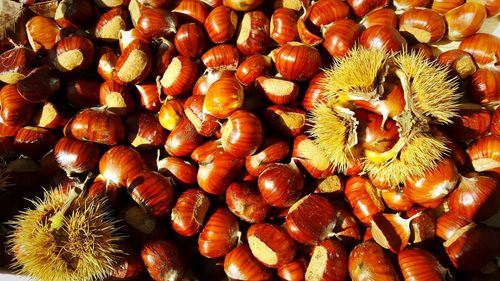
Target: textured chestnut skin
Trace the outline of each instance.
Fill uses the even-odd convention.
[[[222,129],[222,145],[225,151],[238,158],[245,157],[254,154],[261,145],[262,145],[264,137],[263,127],[259,118],[254,114],[248,111],[241,110],[237,110],[229,116],[228,120]]]
[[[39,159],[46,153],[53,148],[57,140],[55,135],[50,130],[43,128],[37,127],[27,126],[20,129],[17,133],[14,140],[14,145],[17,151],[31,158],[35,159]]]
[[[174,243],[164,240],[155,240],[151,241],[147,241],[142,247],[141,254],[142,259],[151,277],[156,281],[170,280],[175,281],[181,280],[185,274],[186,270],[186,265],[180,251]]]
[[[263,198],[271,205],[277,207],[288,207],[295,203],[301,196],[304,185],[304,181],[303,176],[299,169],[294,164],[290,165],[277,163],[272,165],[266,169],[259,175],[258,182],[258,186]]]
[[[0,91],[0,98],[1,110],[0,112],[3,125],[4,124],[7,126],[17,127],[21,127],[27,124],[31,119],[35,113],[35,105],[22,97],[17,90],[16,85],[5,85]]]
[[[43,66],[35,69],[31,72],[22,80],[18,81],[17,85],[17,89],[20,95],[27,100],[34,103],[44,102],[45,101],[59,90],[61,86],[61,81],[56,72],[56,71],[47,66]]]
[[[66,137],[59,139],[54,148],[54,156],[57,162],[62,169],[68,172],[82,173],[94,169],[98,164],[100,157],[100,149],[97,144],[90,142],[85,142]]]
[[[336,219],[333,207],[327,199],[321,196],[313,194],[311,194],[304,197],[297,202],[290,208],[286,217],[285,226],[288,233],[292,238],[300,243],[308,245],[314,245],[321,242],[331,234],[336,223]]]
[[[240,219],[250,223],[256,223],[263,222],[266,218],[269,212],[271,206],[265,202],[255,184],[251,182],[233,182],[228,188],[225,193],[226,203],[231,212],[236,215]]]
[[[253,224],[247,231],[247,239],[253,255],[262,263],[269,267],[276,267],[291,262],[294,258],[297,250],[297,246],[294,240],[290,238],[286,231],[279,227],[271,224],[262,223],[260,224]],[[264,245],[269,250],[264,252],[262,248]],[[269,254],[273,255],[275,258],[269,258]]]
[[[261,264],[252,254],[248,246],[243,244],[239,245],[227,254],[224,259],[224,270],[227,276],[233,279],[240,280],[272,280],[272,271],[268,268]]]
[[[233,247],[236,243],[238,238],[239,226],[238,222],[234,215],[226,208],[218,208],[210,217],[206,223],[205,226],[199,236],[198,241],[198,247],[200,254],[206,257],[211,258],[221,257],[227,254]]]
[[[115,145],[125,139],[125,128],[123,122],[119,116],[104,108],[86,108],[79,112],[68,124],[71,136],[83,141],[89,141],[101,144],[110,145]]]
[[[173,206],[174,204],[174,188],[171,182],[170,178],[165,177],[158,172],[150,171],[141,171],[134,176],[130,177],[131,181],[127,183],[127,188],[133,199],[151,215],[154,217],[160,217],[168,214]]]
[[[402,251],[398,254],[398,261],[405,280],[424,280],[435,281],[444,280],[446,273],[446,269],[440,265],[437,259],[430,253],[424,250],[416,248],[409,248]]]
[[[122,145],[115,146],[108,150],[101,158],[99,162],[99,170],[106,180],[111,183],[117,184],[121,186],[127,186],[127,182],[139,172],[148,169],[140,154],[132,148]]]
[[[49,58],[52,63],[57,70],[61,72],[68,73],[73,73],[81,71],[86,69],[90,67],[93,62],[94,58],[95,50],[93,43],[88,39],[84,37],[74,35],[76,36],[66,37],[61,39],[50,49],[49,54]],[[82,57],[80,62],[76,64],[63,60],[67,59],[63,54],[68,52],[79,52]]]
[[[200,189],[189,189],[181,194],[172,210],[171,217],[172,228],[178,233],[183,236],[192,236],[199,232],[201,229],[210,204],[210,198]]]
[[[346,279],[347,273],[347,253],[342,243],[335,239],[329,239],[322,242],[315,247],[309,264],[305,274],[306,280],[324,280],[341,281]]]
[[[297,43],[288,43],[272,51],[272,57],[278,72],[285,79],[290,80],[303,81],[311,78],[318,72],[321,64],[321,58],[317,49],[308,45]]]
[[[377,280],[398,281],[399,279],[395,270],[390,260],[379,245],[373,241],[366,241],[354,247],[349,256],[348,263],[348,268],[350,276],[353,281],[372,280]]]

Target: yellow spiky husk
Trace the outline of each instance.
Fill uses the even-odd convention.
[[[354,120],[349,119],[335,111],[330,105],[322,103],[317,105],[311,115],[310,121],[312,125],[311,128],[310,133],[319,147],[331,161],[334,167],[342,171],[346,171],[348,166],[352,161],[354,154],[349,143],[352,142],[349,138],[350,136],[350,132],[354,130],[357,124],[352,123]]]
[[[116,220],[111,217],[108,209],[106,200],[102,198],[85,198],[81,196],[75,200],[65,214],[63,226],[58,229],[51,229],[51,224],[49,220],[64,204],[68,195],[58,188],[53,190],[45,192],[44,198],[33,201],[34,208],[21,211],[10,224],[15,228],[9,238],[9,247],[14,257],[14,263],[12,267],[20,274],[28,276],[36,280],[67,281],[79,281],[102,280],[108,276],[120,258],[121,252],[116,244],[123,238],[117,234]]]
[[[432,136],[428,124],[449,124],[458,111],[460,95],[457,91],[458,83],[456,79],[451,79],[448,70],[436,62],[427,61],[420,53],[410,53],[405,50],[398,54],[391,54],[387,52],[375,49],[352,49],[347,56],[335,62],[331,68],[325,71],[326,76],[322,82],[329,105],[318,105],[312,113],[312,124],[311,135],[318,146],[325,154],[339,171],[344,172],[354,156],[352,152],[352,146],[348,147],[347,139],[352,138],[351,134],[357,133],[347,128],[357,120],[347,120],[337,114],[339,108],[350,108],[354,105],[349,102],[358,99],[364,99],[370,101],[376,101],[380,98],[381,86],[385,79],[385,75],[396,75],[404,86],[407,104],[403,113],[393,118],[400,128],[400,135],[404,145],[386,159],[379,157],[362,159],[364,172],[379,181],[395,185],[403,184],[409,176],[419,176],[434,168],[447,151],[447,147],[443,141]]]
[[[395,57],[395,63],[407,76],[411,82],[410,86],[415,109],[424,115],[433,118],[436,123],[448,124],[452,122],[451,119],[457,115],[460,95],[458,93],[458,82],[456,78],[450,79],[449,71],[444,65],[439,65],[436,61],[432,62],[428,61],[419,53],[413,53],[403,52]]]
[[[378,93],[377,88],[378,80],[385,75],[387,62],[393,55],[381,49],[371,49],[357,48],[348,52],[346,56],[334,62],[331,68],[325,70],[325,77],[320,84],[325,90],[325,95],[331,102],[343,102],[344,99],[368,99],[376,97]]]
[[[443,157],[448,148],[443,141],[430,135],[416,135],[410,139],[400,153],[398,157],[384,163],[376,163],[366,159],[364,163],[364,171],[368,173],[370,177],[377,180],[388,184],[392,186],[396,186],[406,181],[409,177],[422,175],[426,172],[435,168],[437,164]]]

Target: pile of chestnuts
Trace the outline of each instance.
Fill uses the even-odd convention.
[[[7,246],[10,228],[6,222],[33,203],[27,200],[42,196],[45,189],[69,190],[87,176],[88,185],[81,197],[105,197],[123,238],[117,247],[123,254],[105,280],[499,280],[500,230],[500,47],[499,29],[500,1],[490,0],[316,0],[5,0],[24,4],[15,26],[0,40],[0,156],[2,160],[0,195],[0,266],[7,268],[23,245]],[[398,185],[389,185],[370,178],[357,162],[350,163],[342,172],[324,154],[311,132],[310,112],[325,99],[325,70],[354,50],[380,48],[392,53],[412,52],[442,67],[460,94],[459,109],[451,124],[432,126],[433,134],[446,141],[447,152],[435,167]],[[397,143],[398,126],[386,121],[378,109],[359,101],[353,103],[361,116],[357,129],[359,146],[382,153]],[[405,107],[401,84],[393,81],[377,81],[391,84],[386,90],[388,111]]]

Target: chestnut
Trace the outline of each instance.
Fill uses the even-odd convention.
[[[198,67],[196,63],[191,58],[183,56],[175,56],[171,61],[164,73],[160,82],[163,88],[163,93],[168,96],[178,96],[189,92],[192,88],[198,77]]]
[[[129,15],[125,10],[119,7],[115,7],[106,12],[102,14],[97,22],[94,32],[95,37],[102,40],[113,41],[118,40],[120,35],[120,31],[127,29],[127,26]]]
[[[220,119],[227,118],[238,109],[242,107],[244,96],[244,90],[240,83],[233,77],[223,77],[211,85],[206,93],[203,105],[203,113],[206,113]]]
[[[97,12],[93,1],[89,0],[64,0],[60,1],[55,12],[54,18],[59,26],[63,28],[85,28],[89,27],[95,23]]]
[[[179,2],[177,6],[171,12],[182,22],[192,22],[203,25],[210,11],[207,6],[203,2],[205,1],[193,0],[183,0],[179,1],[175,1],[175,3]],[[167,5],[173,1],[167,0],[162,0],[168,2]],[[217,0],[220,1],[222,0]]]
[[[288,144],[285,140],[278,138],[274,137],[270,137],[265,139],[261,150],[257,153],[246,157],[245,163],[246,169],[249,174],[253,176],[258,177],[263,171],[274,163],[284,160],[288,156],[290,148]]]
[[[348,261],[348,269],[350,277],[353,281],[372,280],[378,280],[395,281],[399,280],[398,276],[389,258],[378,244],[373,241],[366,241],[354,247],[349,256]]]
[[[416,248],[412,248],[410,249],[406,249],[402,251],[398,255],[398,261],[405,280],[411,279],[416,280],[441,280],[445,279],[447,269],[442,266],[434,255],[422,249]]]
[[[233,182],[227,189],[225,195],[225,202],[232,213],[242,220],[251,223],[259,223],[265,220],[269,212],[271,206],[263,199],[255,183],[249,182]]]
[[[298,41],[299,37],[298,38],[297,22],[299,18],[296,11],[288,8],[281,7],[275,10],[272,15],[270,21],[270,38],[277,42],[278,44],[283,45],[289,42]]]
[[[288,233],[293,239],[300,243],[308,245],[314,245],[318,244],[330,236],[332,233],[336,223],[336,219],[333,206],[331,204],[327,199],[319,195],[313,194],[309,194],[302,198],[290,207],[286,216],[285,226]]]
[[[57,70],[64,73],[72,73],[84,70],[91,66],[93,62],[95,50],[93,43],[88,39],[82,36],[74,35],[74,36],[62,38],[50,49],[49,58],[52,63]]]
[[[264,137],[263,127],[259,118],[254,114],[248,111],[238,110],[229,115],[227,122],[223,126],[221,130],[221,143],[224,150],[235,157],[240,158],[254,154],[261,145],[262,145]]]
[[[238,48],[233,45],[225,44],[220,44],[213,47],[204,53],[201,57],[203,64],[209,69],[219,70],[222,69],[232,70],[236,70],[240,62],[240,54]]]
[[[297,249],[296,243],[286,232],[286,231],[277,226],[271,224],[262,223],[251,225],[247,232],[247,238],[250,249],[252,253],[260,262],[269,267],[275,267],[286,264],[294,259]]]
[[[130,175],[127,180],[127,189],[133,199],[153,217],[159,217],[167,215],[170,211],[174,204],[174,188],[170,178],[165,177],[158,172],[150,171],[141,171],[133,175]]]
[[[47,100],[59,90],[61,86],[61,81],[56,72],[48,66],[42,66],[42,67],[34,69],[25,77],[17,83],[17,89],[20,95],[25,99],[31,102],[36,103],[43,102]]]
[[[178,23],[177,19],[174,14],[170,11],[164,9],[158,8],[154,8],[143,6],[144,7],[140,10],[140,14],[137,20],[136,27],[146,38],[161,37],[168,37],[174,35],[177,31]]]
[[[127,46],[119,57],[116,63],[115,70],[113,74],[113,80],[118,83],[123,84],[137,84],[144,80],[148,76],[151,71],[153,62],[151,52],[148,45],[143,40],[136,39]]]
[[[343,245],[337,239],[328,239],[315,246],[309,263],[306,270],[305,275],[306,280],[326,280],[341,281],[346,279],[348,270],[347,269],[348,257]]]
[[[76,173],[83,173],[92,170],[97,167],[101,152],[99,146],[94,143],[81,141],[67,137],[63,137],[56,142],[54,149],[54,156],[59,166],[69,174],[73,172]]]
[[[211,258],[221,257],[225,255],[233,248],[237,241],[239,234],[239,225],[237,220],[229,210],[225,208],[218,208],[209,218],[198,239],[198,245],[200,254],[206,257]]]
[[[20,80],[27,76],[32,69],[33,64],[35,60],[35,55],[33,51],[27,48],[19,46],[11,49],[4,52],[0,55],[0,81],[9,84],[16,84]]]
[[[264,12],[260,11],[251,11],[245,13],[240,24],[239,31],[237,35],[237,39],[236,43],[238,48],[244,56],[250,56],[255,54],[262,53],[267,50],[270,44],[269,29],[270,24],[269,19]]]
[[[352,176],[346,181],[345,195],[353,210],[354,215],[365,225],[369,225],[371,221],[372,216],[378,213],[383,212],[385,208],[381,197],[371,182],[367,179],[363,177],[357,176]]]
[[[164,240],[150,240],[143,245],[141,251],[141,256],[145,266],[151,277],[156,281],[167,280],[178,281],[182,279],[186,272],[187,268],[180,251],[175,243]]]
[[[34,159],[39,159],[46,153],[53,148],[56,142],[56,137],[52,131],[44,128],[27,126],[20,129],[17,133],[14,140],[14,147],[18,152],[27,156]]]
[[[235,77],[241,84],[245,86],[249,86],[255,82],[258,77],[270,74],[271,68],[271,60],[269,57],[259,54],[255,54],[248,57],[240,64],[236,70]]]
[[[204,23],[208,35],[212,42],[217,43],[225,43],[231,40],[236,31],[238,20],[238,15],[236,12],[225,6],[218,6],[211,11],[208,15]]]
[[[272,271],[257,260],[252,254],[248,246],[244,244],[241,244],[236,247],[227,254],[224,259],[224,270],[227,276],[232,279],[237,280],[272,280]]]
[[[34,104],[28,101],[21,96],[18,91],[16,85],[6,85],[1,88],[0,93],[0,102],[1,106],[0,113],[3,124],[7,126],[17,127],[21,127],[27,124],[31,119],[35,113],[36,108]]]
[[[174,41],[175,46],[179,53],[184,56],[193,58],[197,57],[202,54],[205,48],[206,43],[206,39],[204,31],[200,25],[196,23],[187,23],[180,26],[175,36]]]
[[[320,0],[315,2],[308,8],[307,13],[307,21],[309,21],[317,27],[321,27],[332,23],[345,18],[349,15],[350,11],[349,6],[346,2],[335,0]]]
[[[87,108],[80,111],[67,125],[71,135],[77,139],[84,141],[88,141],[108,145],[114,145],[122,141],[125,137],[125,128],[122,120],[117,115],[106,109],[101,107],[100,108],[95,107],[91,108]]]
[[[284,79],[291,80],[302,81],[307,80],[314,76],[319,70],[321,63],[321,56],[316,48],[303,44],[295,42],[290,42],[275,49],[270,53],[278,72]]]
[[[197,133],[196,129],[190,121],[185,117],[170,133],[166,139],[164,147],[167,152],[172,156],[176,156],[180,157],[190,155],[199,145],[203,143],[204,137]]]
[[[30,45],[35,52],[39,52],[46,51],[50,50],[57,41],[57,37],[60,29],[56,22],[52,19],[47,17],[41,16],[34,16],[26,22],[26,32]]]
[[[282,164],[278,163],[271,165],[260,174],[258,178],[258,186],[263,198],[271,205],[277,207],[288,207],[294,204],[300,197],[304,188],[304,180],[302,174],[296,165],[292,162],[291,164]]]
[[[119,145],[111,148],[103,155],[99,161],[99,171],[103,176],[107,182],[125,187],[132,177],[135,177],[138,173],[148,169],[141,155],[135,150],[127,146]]]
[[[184,192],[181,195],[178,199],[171,213],[171,220],[172,228],[178,233],[183,236],[193,236],[201,230],[206,215],[210,205],[210,200],[206,194],[200,189],[189,189]]]
[[[158,171],[163,174],[172,178],[176,186],[183,187],[192,186],[196,184],[197,178],[197,167],[193,164],[178,157],[171,157],[169,156],[157,161]]]
[[[135,147],[141,150],[147,150],[159,147],[164,144],[167,138],[167,134],[163,127],[160,124],[157,117],[150,113],[140,112],[142,113],[137,113],[127,118],[125,122],[125,125],[127,129],[127,139],[133,147]]]
[[[359,43],[362,47],[367,49],[374,48],[384,49],[393,52],[397,52],[401,51],[403,47],[407,45],[406,41],[397,29],[391,26],[385,25],[376,25],[368,28],[362,32]]]

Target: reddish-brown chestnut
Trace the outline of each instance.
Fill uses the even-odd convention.
[[[93,43],[85,37],[74,35],[74,36],[62,38],[50,49],[49,56],[50,60],[56,69],[62,72],[77,72],[86,69],[91,66],[94,59],[94,53],[95,51]]]
[[[142,247],[141,254],[144,264],[150,275],[155,281],[168,280],[178,281],[182,279],[186,271],[186,265],[181,254],[181,252],[174,243],[164,240],[152,240],[146,242]]]
[[[113,76],[114,81],[121,84],[138,84],[148,76],[151,71],[153,62],[152,55],[148,45],[144,41],[136,39],[129,44],[123,51],[116,63],[115,69]]]
[[[321,63],[321,56],[316,48],[303,44],[295,42],[290,42],[272,51],[271,56],[278,72],[284,79],[302,81],[312,78],[319,70]]]
[[[251,225],[247,232],[247,240],[252,253],[260,262],[269,267],[276,267],[290,262],[294,259],[297,249],[296,243],[286,232],[286,231],[279,227],[271,224],[263,223]]]
[[[215,43],[223,43],[228,42],[232,38],[235,33],[238,21],[238,14],[234,11],[227,7],[223,6],[218,6],[212,10],[205,20],[204,25],[210,39]]]
[[[99,170],[107,182],[125,187],[132,177],[135,177],[138,173],[148,169],[143,159],[139,153],[130,147],[119,145],[121,146],[115,146],[108,150],[101,158],[99,162]]]
[[[228,277],[234,280],[272,280],[272,271],[268,268],[263,265],[253,256],[251,251],[247,245],[242,244],[239,245],[227,254],[224,259],[224,271]]]
[[[354,281],[373,280],[396,281],[400,280],[390,260],[379,245],[373,241],[366,241],[354,247],[349,256],[348,261],[348,268],[350,277]]]
[[[158,172],[150,171],[142,171],[132,175],[130,175],[127,182],[127,189],[133,200],[137,203],[153,217],[159,217],[167,215],[170,211],[174,204],[174,188],[170,178],[165,177]]]
[[[81,173],[89,171],[97,167],[100,156],[100,150],[97,144],[90,142],[85,142],[63,136],[56,144],[54,148],[54,155],[55,159],[61,168],[67,172],[68,174],[72,172],[77,173]]]
[[[305,280],[324,280],[341,281],[346,279],[347,273],[347,267],[348,257],[343,245],[337,239],[330,239],[319,243],[321,244],[315,246],[305,274]]]
[[[262,145],[264,137],[264,131],[260,119],[254,114],[248,111],[242,110],[237,110],[230,115],[227,121],[223,126],[221,130],[221,143],[224,150],[237,158],[245,157],[254,154],[261,145]]]
[[[201,230],[206,215],[210,205],[209,197],[200,189],[189,189],[181,194],[172,210],[171,217],[172,228],[178,233],[183,236],[193,236]]]
[[[99,108],[93,107],[95,108],[87,108],[80,111],[67,125],[69,128],[71,136],[83,141],[88,141],[108,145],[114,145],[122,141],[125,137],[125,128],[122,120],[114,113],[104,108],[100,107]]]
[[[198,239],[198,246],[200,254],[206,257],[211,258],[221,257],[227,254],[235,245],[239,236],[239,225],[237,220],[229,210],[225,208],[218,208],[209,218]]]
[[[247,182],[235,182],[230,185],[226,191],[225,195],[226,199],[226,203],[231,212],[240,218],[240,219],[250,223],[259,223],[265,220],[270,209],[270,205],[265,202],[260,193],[255,183]]]
[[[271,165],[260,174],[258,178],[258,186],[263,198],[271,205],[277,207],[288,207],[294,204],[301,196],[304,186],[304,179],[302,173],[293,162],[289,164],[282,164],[278,163]]]

